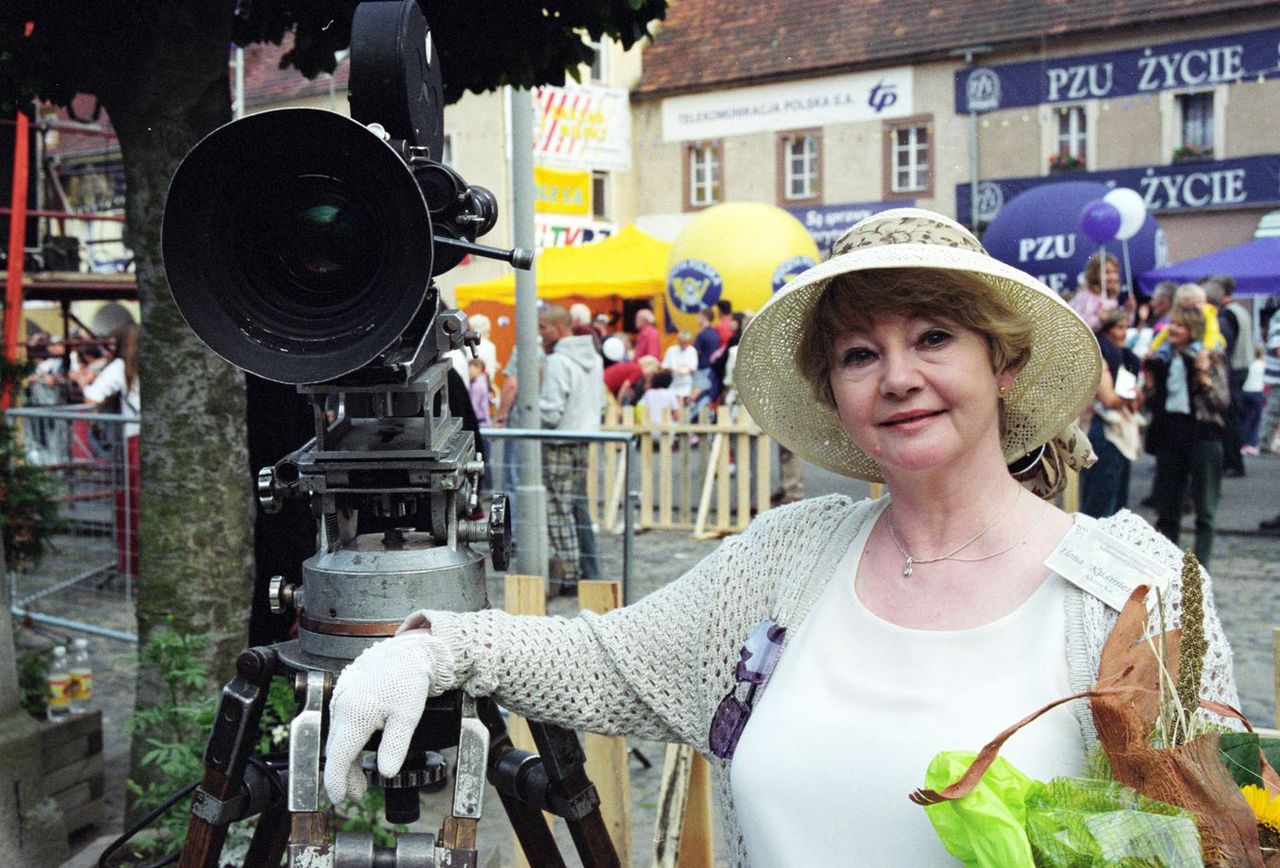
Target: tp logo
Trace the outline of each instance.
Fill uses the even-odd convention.
[[[880,113],[897,102],[896,84],[887,84],[882,80],[871,88],[868,100],[868,104],[876,113]]]
[[[1001,101],[1001,84],[998,74],[992,70],[984,68],[978,68],[969,73],[966,82],[966,92],[968,108],[970,112],[986,111],[998,109]]]
[[[723,279],[717,270],[707,262],[694,259],[677,260],[668,273],[667,289],[669,300],[682,312],[692,314],[717,303],[723,291]]]
[[[1003,191],[998,184],[991,182],[981,182],[979,186],[977,203],[978,219],[988,223],[995,219],[1002,208],[1004,203]]]

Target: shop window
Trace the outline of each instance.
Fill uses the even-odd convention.
[[[778,136],[779,188],[779,201],[786,203],[805,202],[815,202],[821,199],[821,140],[819,131],[801,131],[782,134]]]
[[[722,201],[722,146],[720,141],[691,143],[686,144],[684,167],[685,206],[687,210],[705,207]]]
[[[932,136],[931,123],[928,118],[911,118],[886,125],[885,148],[886,183],[885,192],[887,197],[915,194],[927,197],[932,193],[932,173],[931,169],[932,149],[931,140]]]

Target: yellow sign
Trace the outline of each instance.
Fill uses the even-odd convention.
[[[535,200],[535,213],[587,216],[591,215],[591,173],[587,171],[569,171],[540,166],[534,166]]]

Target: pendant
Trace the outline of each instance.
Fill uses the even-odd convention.
[[[902,573],[903,578],[908,578],[912,575],[913,569],[913,560],[911,556],[907,556]]]

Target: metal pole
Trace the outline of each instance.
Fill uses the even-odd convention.
[[[517,490],[515,494],[516,568],[521,574],[547,576],[548,554],[546,496],[542,478],[541,445],[536,439],[518,442]],[[534,250],[533,118],[530,94],[525,88],[510,91],[510,122],[513,244]],[[540,384],[539,346],[540,340],[537,329],[536,262],[534,268],[515,271],[515,314],[518,357],[516,407],[522,424],[531,428],[541,427],[538,400]]]

